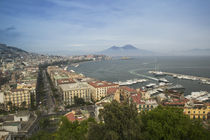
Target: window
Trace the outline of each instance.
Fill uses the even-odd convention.
[[[204,115],[203,118],[204,121],[206,119]]]
[[[190,111],[188,111],[188,114],[190,114]]]
[[[205,114],[205,111],[203,111],[203,114]]]
[[[193,119],[195,119],[195,115],[193,115]]]

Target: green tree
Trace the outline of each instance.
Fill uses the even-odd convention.
[[[83,98],[79,98],[75,96],[74,99],[75,105],[85,105],[85,102]]]
[[[9,101],[8,103],[7,101],[7,106],[9,106],[9,110],[12,110],[12,106],[13,106],[11,101]]]
[[[61,120],[61,124],[58,130],[55,135],[55,140],[83,140],[87,139],[88,127],[90,123],[95,123],[94,119],[90,118],[87,120],[85,120],[81,122],[75,121],[76,122],[71,122],[65,117],[64,116]]]
[[[207,131],[202,126],[200,121],[192,121],[187,115],[183,114],[183,109],[172,107],[164,107],[160,106],[155,109],[151,111],[145,112],[144,112],[140,115],[143,123],[142,122],[141,128],[144,138],[144,139],[151,140],[185,140],[208,139],[209,135]]]
[[[21,103],[21,107],[24,109],[26,106],[26,101],[24,101]]]
[[[95,139],[124,140],[141,139],[141,133],[140,126],[141,122],[139,117],[135,106],[131,104],[132,105],[124,104],[119,104],[118,102],[114,101],[110,104],[105,105],[104,109],[100,111],[100,115],[101,121],[102,119],[104,123],[101,123],[97,125],[91,125],[88,138],[91,140],[91,139]]]
[[[45,131],[40,131],[30,137],[29,140],[53,140],[53,135]]]
[[[49,118],[44,118],[40,120],[39,124],[42,129],[44,129],[48,127],[50,123],[50,122]]]

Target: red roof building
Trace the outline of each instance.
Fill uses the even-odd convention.
[[[58,79],[57,81],[58,85],[65,84],[76,83],[73,79],[69,78],[70,79]]]
[[[115,84],[111,82],[103,81],[92,81],[87,83],[96,88],[106,87],[119,86],[118,84]]]

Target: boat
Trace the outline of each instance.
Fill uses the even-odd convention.
[[[138,83],[146,82],[148,80],[144,79],[130,79],[132,80],[123,81],[125,82],[122,81],[114,82],[115,84],[124,85],[130,85]]]
[[[74,73],[76,71],[73,70],[71,70],[69,71]]]
[[[173,90],[184,91],[186,89],[181,85],[173,85],[167,88],[169,90]]]
[[[161,71],[149,71],[149,73],[153,74],[155,76],[166,76],[164,75],[166,74]]]
[[[157,80],[160,82],[166,83],[170,83],[169,82],[168,80],[164,78],[161,78]]]
[[[73,65],[72,63],[72,66],[77,67],[80,65],[78,63],[74,63]]]
[[[157,85],[155,83],[151,83],[145,86],[148,88],[153,88]]]
[[[68,68],[68,66],[64,67],[64,68],[65,72]]]
[[[79,65],[80,64],[76,64],[75,67],[78,67]]]

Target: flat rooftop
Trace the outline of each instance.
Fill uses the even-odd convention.
[[[89,88],[89,85],[87,83],[83,82],[78,82],[80,83],[75,83],[67,84],[59,85],[62,90],[65,91],[74,90],[81,89],[85,89]]]

